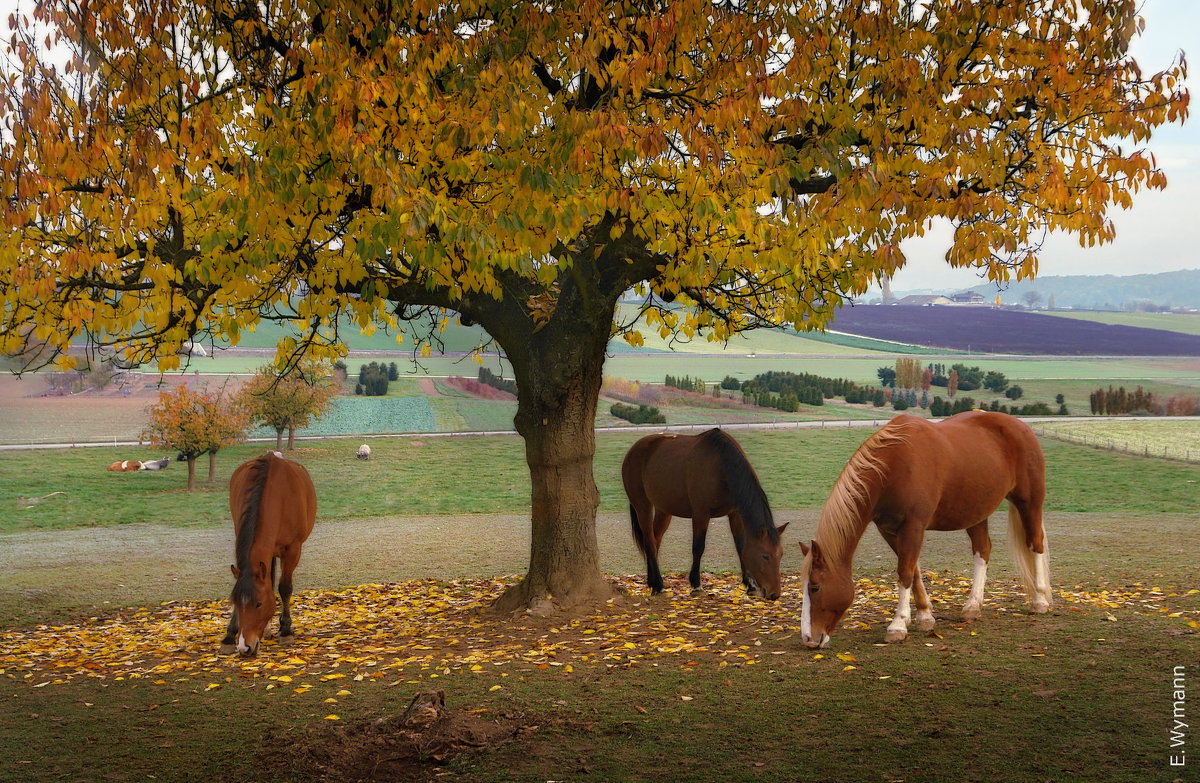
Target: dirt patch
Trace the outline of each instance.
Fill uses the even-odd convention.
[[[403,714],[357,724],[326,721],[316,726],[303,726],[267,739],[267,747],[287,750],[270,751],[263,761],[267,779],[293,779],[317,781],[402,781],[423,780],[434,776],[442,765],[463,754],[485,752],[533,734],[539,727],[528,716],[487,710],[453,711],[446,709],[443,691],[418,693]]]

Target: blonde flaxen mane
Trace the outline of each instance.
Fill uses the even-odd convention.
[[[870,500],[867,476],[874,471],[882,481],[886,479],[886,467],[880,453],[885,448],[907,441],[909,422],[893,420],[879,430],[858,448],[840,474],[822,511],[814,537],[826,558],[839,562],[863,533],[861,505]]]

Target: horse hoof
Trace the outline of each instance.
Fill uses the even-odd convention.
[[[917,629],[923,632],[929,632],[934,630],[936,626],[936,622],[932,617],[927,619],[918,619],[915,625]]]
[[[907,631],[892,630],[888,630],[885,636],[885,643],[895,643],[904,641],[907,636]]]
[[[277,643],[281,645],[289,645],[295,642],[295,637],[294,633],[288,633],[286,634],[282,634],[277,638]]]
[[[1033,604],[1033,612],[1037,614],[1043,614],[1049,612],[1049,604],[1042,602],[1038,602]]]
[[[981,612],[980,608],[971,607],[963,609],[962,617],[964,622],[973,622],[978,620],[981,616]]]
[[[696,587],[691,589],[690,595],[693,597],[698,597],[703,596],[707,593],[700,587]]]
[[[218,653],[220,655],[231,655],[237,652],[236,647],[233,643],[227,644],[224,643],[220,645]]]

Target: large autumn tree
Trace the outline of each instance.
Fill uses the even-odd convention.
[[[181,342],[209,335],[231,339],[260,318],[290,319],[300,336],[279,346],[279,364],[340,352],[339,323],[402,328],[412,319],[454,313],[485,328],[509,357],[520,392],[515,426],[524,438],[532,482],[532,548],[528,576],[500,602],[505,608],[590,601],[611,591],[597,567],[593,425],[607,342],[616,331],[637,342],[631,323],[615,322],[618,298],[635,292],[648,328],[719,338],[766,323],[821,328],[842,300],[904,265],[899,243],[945,218],[956,225],[949,264],[985,269],[993,279],[1034,275],[1039,244],[1046,230],[1072,232],[1086,245],[1112,239],[1109,210],[1166,181],[1143,146],[1156,126],[1186,116],[1182,58],[1159,72],[1140,68],[1127,51],[1140,26],[1135,0],[850,0],[527,3],[441,0],[330,2],[48,0],[37,8],[53,45],[75,56],[54,68],[38,50],[45,30],[18,18],[2,90],[0,275],[4,317],[0,351],[15,353],[28,338],[64,349],[75,338],[169,367]]]

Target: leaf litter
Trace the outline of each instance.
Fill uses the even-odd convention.
[[[681,666],[694,666],[702,655],[722,666],[747,666],[767,662],[776,654],[804,653],[800,638],[800,587],[797,576],[785,577],[784,598],[772,603],[745,595],[737,575],[705,575],[705,594],[691,597],[683,577],[670,577],[666,595],[649,597],[641,576],[609,577],[625,595],[587,614],[567,617],[502,617],[489,611],[490,604],[518,578],[419,580],[300,592],[293,596],[292,613],[297,635],[289,644],[268,637],[256,658],[242,659],[216,653],[228,618],[227,602],[171,602],[68,625],[50,625],[0,632],[0,677],[38,687],[63,684],[82,678],[153,683],[196,681],[198,689],[212,689],[232,681],[302,695],[320,683],[335,682],[346,694],[364,683],[436,685],[437,678],[459,672],[495,680],[491,690],[503,689],[504,679],[517,670],[569,675],[579,663],[622,668],[674,660]],[[1088,591],[1079,586],[1058,591],[1069,610],[1093,610],[1106,619],[1121,611],[1165,616],[1181,622],[1181,632],[1194,633],[1200,626],[1200,612],[1195,608],[1198,591],[1137,583]],[[843,630],[868,630],[886,625],[895,607],[895,586],[889,579],[858,578],[858,597],[843,622]],[[970,588],[970,577],[949,571],[924,575],[944,623],[954,624],[955,607]],[[991,581],[985,605],[998,612],[1025,611],[1028,603],[1016,581]],[[855,655],[833,651],[832,659],[841,664],[859,664]]]

